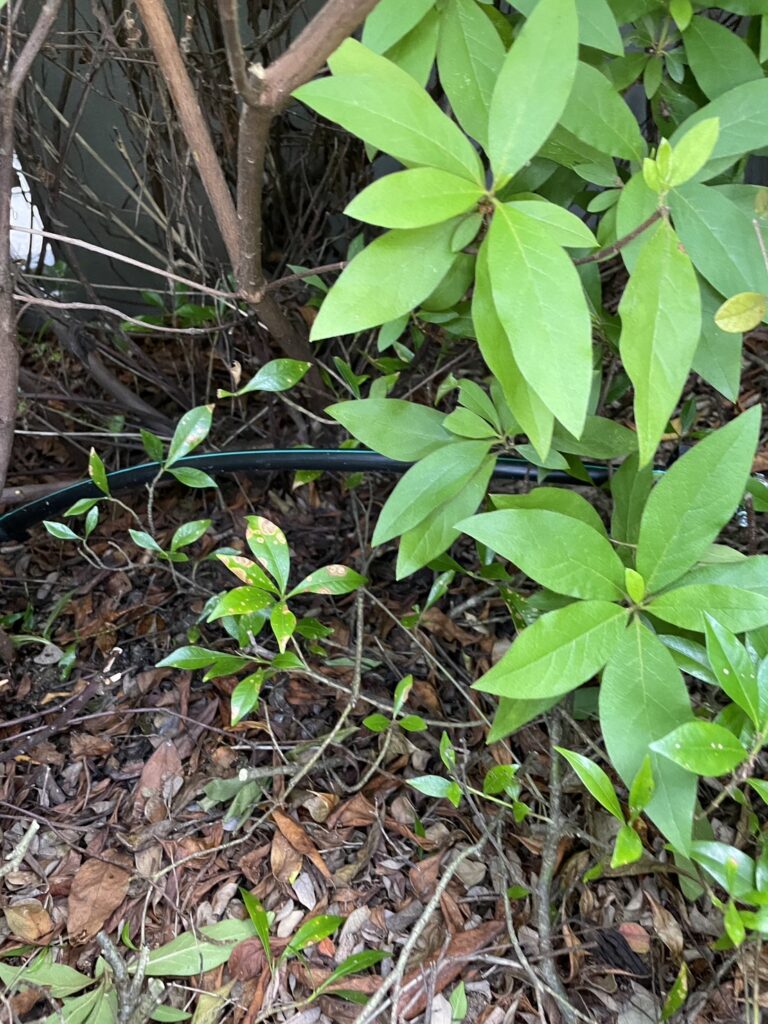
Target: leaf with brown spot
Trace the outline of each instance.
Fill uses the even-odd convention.
[[[131,876],[128,870],[111,861],[91,859],[85,862],[78,870],[73,878],[68,899],[68,914],[67,929],[70,940],[77,944],[82,944],[94,936],[102,927],[107,918],[120,906],[127,893]]]
[[[279,810],[274,810],[272,816],[279,830],[294,848],[309,859],[325,878],[330,879],[331,873],[321,855],[303,827],[283,812]]]

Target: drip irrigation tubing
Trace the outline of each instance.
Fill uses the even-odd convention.
[[[214,475],[239,472],[248,474],[287,471],[375,472],[397,474],[403,474],[414,463],[395,460],[367,450],[325,449],[271,449],[195,454],[178,459],[173,465],[173,469],[192,468]],[[77,500],[106,497],[90,479],[65,487],[20,506],[0,516],[0,542],[26,539],[31,528],[43,521],[58,517]],[[107,477],[111,493],[119,494],[151,482],[161,470],[161,462],[149,462],[108,473]],[[498,457],[492,478],[503,480],[535,480],[539,468],[522,458]],[[600,465],[585,465],[585,469],[594,485],[600,485],[609,478],[608,467]],[[550,482],[577,484],[586,482],[563,471],[548,471],[547,477]]]

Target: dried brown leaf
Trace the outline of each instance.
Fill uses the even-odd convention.
[[[113,861],[92,859],[85,862],[78,870],[73,878],[68,899],[68,914],[67,929],[70,940],[78,944],[84,943],[99,931],[108,917],[119,907],[127,893],[131,876],[128,870]],[[115,854],[115,859],[128,860],[120,855]]]
[[[13,904],[5,908],[4,913],[7,925],[13,936],[24,942],[35,943],[41,942],[51,935],[54,927],[52,919],[40,900],[31,898]]]
[[[330,879],[331,873],[321,855],[303,827],[283,812],[277,809],[273,811],[272,816],[278,828],[283,835],[294,848],[309,859],[325,878]]]
[[[670,952],[676,963],[681,961],[684,948],[684,940],[682,931],[675,917],[652,897],[647,891],[645,895],[651,908],[654,928],[656,933]]]

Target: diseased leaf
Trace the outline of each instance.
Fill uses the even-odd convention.
[[[682,251],[676,235],[666,222],[662,222],[642,248],[619,307],[622,324],[620,347],[623,364],[634,386],[634,404],[641,466],[650,463],[677,403],[690,370],[700,335],[701,311],[698,281],[688,256]]]
[[[489,229],[487,263],[495,309],[508,339],[517,364],[526,380],[548,408],[572,434],[578,437],[584,427],[592,381],[591,320],[580,280],[573,264],[560,246],[553,242],[546,227],[505,206],[498,206]],[[553,289],[552,281],[558,281],[557,289]]]
[[[555,592],[575,597],[609,601],[623,598],[624,567],[605,535],[578,519],[547,509],[529,507],[494,511],[478,515],[457,524],[458,528],[509,560],[535,581]]]
[[[339,595],[349,593],[363,585],[367,582],[366,578],[345,565],[332,564],[315,570],[302,580],[291,592],[289,596],[294,596],[304,593]]]
[[[314,341],[338,335],[351,333],[391,321],[417,307],[438,286],[457,258],[449,245],[458,221],[454,219],[424,227],[389,231],[375,240],[352,259],[327,294],[311,329],[310,341]]]
[[[535,10],[527,20],[502,64],[491,100],[488,131],[488,151],[497,189],[504,184],[535,155],[560,119],[568,99],[576,72],[578,48],[578,22],[573,0],[539,0]]]
[[[604,601],[581,601],[545,614],[520,633],[505,656],[474,685],[478,689],[501,696],[531,701],[560,696],[585,682],[601,669],[619,642],[625,629],[628,610]]]
[[[731,333],[740,333],[752,330],[760,324],[766,313],[766,294],[754,292],[742,292],[725,301],[719,308],[715,315],[715,322],[721,330]]]
[[[615,644],[602,676],[599,699],[601,728],[611,762],[627,786],[631,784],[643,764],[650,744],[666,735],[673,727],[691,720],[692,716],[686,685],[668,650],[646,626],[635,619]],[[651,757],[651,767],[655,784],[654,794],[644,810],[677,849],[684,853],[689,849],[696,792],[696,777],[654,752]]]
[[[286,591],[290,564],[290,554],[285,534],[277,525],[261,516],[246,516],[246,540],[251,551],[256,559],[275,580],[281,593]]]

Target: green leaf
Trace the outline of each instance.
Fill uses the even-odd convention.
[[[616,836],[613,853],[610,863],[611,868],[621,867],[635,862],[641,858],[643,853],[643,847],[641,839],[631,824],[623,824]]]
[[[635,116],[609,80],[598,69],[579,61],[572,90],[560,121],[563,126],[582,141],[611,156],[629,160],[641,160],[646,151],[646,146]]]
[[[400,540],[396,568],[396,578],[401,579],[423,567],[445,552],[459,535],[455,524],[474,512],[484,497],[496,461],[495,456],[487,455],[461,489],[443,504],[436,508],[418,525],[404,533]],[[467,444],[476,442],[461,442]]]
[[[441,14],[437,58],[440,81],[457,119],[468,134],[487,148],[488,118],[492,94],[505,54],[504,46],[491,21],[473,0],[450,0]]]
[[[434,5],[434,0],[380,0],[366,19],[363,29],[362,38],[363,44],[374,52],[382,54],[414,28]]]
[[[57,539],[61,540],[78,541],[80,538],[72,529],[64,524],[56,522],[43,520],[43,525],[48,533]]]
[[[221,553],[217,553],[216,558],[239,579],[243,582],[276,594],[278,593],[277,587],[261,568],[258,564],[244,556]]]
[[[720,329],[729,333],[741,333],[753,330],[761,323],[766,313],[766,294],[754,292],[741,292],[725,301],[719,308],[715,315],[715,322]]]
[[[75,994],[85,988],[94,984],[94,979],[64,964],[52,962],[49,955],[39,954],[30,962],[17,966],[0,963],[0,980],[8,989],[15,990],[22,986],[31,985],[47,989],[52,997],[62,999]]]
[[[177,467],[170,470],[171,475],[184,485],[190,488],[218,488],[216,481],[208,474],[198,469],[187,467]]]
[[[593,232],[572,212],[562,207],[544,200],[536,199],[521,199],[507,202],[505,206],[549,226],[552,239],[560,246],[577,248],[594,247],[598,244]]]
[[[486,741],[490,744],[496,742],[518,731],[521,727],[547,711],[557,702],[558,697],[546,698],[531,700],[506,698],[501,697]]]
[[[170,546],[170,551],[176,551],[178,548],[192,544],[202,536],[211,524],[211,519],[202,519],[204,520],[191,521],[183,524],[177,528],[173,535]]]
[[[332,988],[339,980],[367,969],[392,956],[390,952],[383,950],[364,950],[349,956],[337,967],[331,973],[326,980],[322,982],[314,992],[312,997],[316,997]]]
[[[451,1009],[451,1024],[461,1024],[466,1019],[468,1011],[468,999],[466,993],[465,986],[463,981],[459,981],[449,997],[449,1005]]]
[[[270,624],[274,635],[277,641],[280,652],[284,652],[288,642],[293,635],[295,631],[297,621],[295,615],[290,611],[285,603],[279,603],[272,609],[270,617]]]
[[[401,679],[396,686],[393,695],[393,716],[399,715],[407,699],[414,684],[413,676],[409,674]]]
[[[721,842],[698,840],[691,844],[689,855],[691,859],[702,866],[730,896],[739,899],[747,896],[755,889],[755,862],[751,857],[737,848]]]
[[[354,257],[328,292],[312,327],[310,340],[314,341],[338,335],[356,332],[388,322],[412,310],[428,297],[449,271],[456,258],[450,247],[451,238],[457,223],[456,219],[425,227],[390,231],[379,237]]]
[[[220,652],[210,650],[197,646],[182,646],[157,663],[157,667],[174,667],[182,669],[193,670],[208,667],[220,657]]]
[[[592,355],[590,315],[577,271],[561,247],[553,242],[546,227],[505,206],[498,206],[488,233],[488,269],[495,309],[508,339],[517,364],[525,379],[549,409],[571,433],[578,437],[584,427],[592,381]],[[515,282],[515,288],[508,287],[510,280]],[[557,289],[551,287],[556,279]]]
[[[723,922],[726,934],[734,946],[737,947],[743,943],[746,937],[746,930],[744,922],[738,909],[732,900],[729,900],[723,918]]]
[[[743,38],[725,26],[705,16],[697,16],[692,19],[683,36],[687,62],[699,87],[709,100],[713,100],[732,89],[745,83],[762,79],[764,74],[757,58]]]
[[[710,118],[698,122],[682,136],[673,148],[668,179],[668,187],[673,188],[681,185],[693,178],[709,160],[719,137],[719,118]]]
[[[91,448],[89,453],[88,470],[89,475],[95,485],[106,495],[110,494],[109,484],[106,469],[102,460],[96,452],[94,448]]]
[[[354,198],[344,211],[347,215],[368,223],[388,228],[417,228],[432,225],[460,215],[472,209],[484,194],[484,189],[465,179],[433,167],[417,167],[387,175],[375,181]]]
[[[407,461],[418,461],[452,440],[451,434],[441,426],[445,415],[427,406],[398,399],[369,399],[338,403],[326,408],[326,412],[344,426],[347,431],[369,448],[393,459]]]
[[[210,430],[214,405],[210,404],[194,408],[182,416],[177,425],[171,442],[165,464],[166,469],[195,448],[206,438]]]
[[[766,714],[765,700],[761,701],[755,664],[743,645],[738,642],[734,635],[709,613],[706,617],[707,653],[713,670],[721,687],[743,712],[749,716],[757,730],[762,726]]]
[[[496,795],[510,792],[514,796],[519,791],[520,785],[517,775],[518,766],[509,764],[495,764],[486,774],[483,781],[483,794],[488,795]]]
[[[670,193],[668,200],[677,232],[687,252],[700,274],[722,295],[733,295],[743,292],[768,292],[768,274],[753,223],[754,213],[746,209],[717,188],[693,183],[689,183]]]
[[[375,713],[363,719],[363,725],[371,731],[375,733],[380,733],[385,731],[391,726],[391,720],[380,713]]]
[[[689,24],[693,15],[693,11],[692,0],[671,0],[669,5],[670,13],[678,29],[682,32]]]
[[[625,820],[616,792],[607,774],[602,768],[589,758],[577,752],[560,747],[554,747],[569,763],[585,787],[592,795],[609,813],[623,824]]]
[[[377,55],[350,37],[343,43],[328,61],[335,76],[313,80],[293,92],[294,97],[373,146],[408,164],[433,166],[483,184],[482,167],[472,144],[410,75],[385,58]]]
[[[436,508],[456,495],[475,473],[489,451],[490,443],[485,441],[458,441],[439,449],[426,457],[408,470],[398,483],[385,504],[380,514],[371,542],[374,547],[384,543],[416,526],[428,517]]]
[[[472,302],[472,317],[482,358],[501,386],[505,400],[515,419],[529,438],[540,458],[545,459],[549,453],[555,419],[543,402],[523,377],[512,350],[510,340],[500,320],[494,303],[490,277],[488,271],[488,245],[485,241],[479,251],[476,268],[476,279]]]
[[[465,408],[458,408],[443,419],[444,427],[457,436],[469,439],[490,439],[498,437],[498,431],[487,422],[475,413]]]
[[[522,698],[528,701],[555,697],[570,691],[590,679],[601,669],[621,639],[627,619],[627,610],[605,601],[583,601],[546,613],[521,632],[502,659],[474,684],[477,689],[505,697]]]
[[[309,362],[286,358],[266,362],[246,385],[234,392],[221,390],[217,391],[217,397],[236,397],[256,391],[269,392],[280,392],[290,389],[300,382],[308,371],[310,366]]]
[[[269,917],[260,900],[247,890],[241,887],[239,891],[249,917],[260,940],[268,962],[272,960],[269,927]]]
[[[634,405],[641,465],[650,463],[685,384],[699,340],[701,317],[699,287],[690,259],[680,248],[678,239],[667,223],[662,222],[642,248],[619,307],[622,324],[620,347],[623,364],[635,388]]]
[[[290,553],[285,535],[277,525],[261,516],[246,516],[246,540],[251,551],[256,559],[275,580],[281,593],[286,592],[290,567]]]
[[[710,160],[698,176],[700,180],[705,180],[723,172],[736,160],[746,153],[768,145],[768,79],[763,78],[737,86],[724,93],[698,110],[683,122],[671,137],[673,145],[693,126],[706,119],[715,117],[719,119],[720,133]]]
[[[646,755],[631,784],[629,792],[629,805],[631,814],[635,816],[647,807],[655,791],[655,783],[650,755]]]
[[[689,970],[686,964],[682,962],[676,978],[666,997],[662,1011],[662,1020],[666,1021],[676,1014],[686,1001],[688,993]]]
[[[145,531],[129,528],[129,534],[136,545],[159,555],[164,555],[163,549],[151,535]]]
[[[240,680],[233,691],[230,698],[231,714],[231,725],[236,727],[253,709],[258,704],[261,688],[267,676],[265,670],[257,670]]]
[[[114,987],[107,984],[107,980],[104,976],[100,983],[91,991],[67,1000],[60,1011],[56,1011],[42,1020],[39,1024],[113,1024],[117,1019],[118,1008],[117,1003],[117,995]]]
[[[702,330],[692,369],[730,401],[735,402],[739,393],[742,356],[742,335],[727,334],[715,323],[715,315],[721,303],[721,296],[706,282],[700,278],[702,309]]]
[[[599,700],[601,730],[611,762],[627,786],[631,785],[642,766],[650,744],[666,735],[673,727],[691,720],[692,715],[686,685],[668,650],[655,635],[636,619],[614,645],[602,677]],[[696,777],[654,752],[650,760],[656,790],[644,810],[676,849],[685,853],[690,844],[696,789]]]
[[[647,606],[647,611],[665,621],[684,629],[704,632],[706,616],[709,612],[730,631],[737,632],[757,628],[768,623],[768,598],[760,594],[727,585],[708,583],[687,584],[688,577],[683,577],[676,586],[653,599]]]
[[[648,464],[640,469],[638,456],[634,455],[628,458],[611,478],[611,491],[614,501],[611,522],[611,534],[615,541],[627,545],[636,545],[641,518],[653,481],[652,467]]]
[[[683,575],[705,552],[735,510],[744,492],[758,438],[761,411],[756,406],[726,426],[712,433],[676,462],[652,490],[643,513],[638,540],[637,569],[645,578],[650,592],[654,592]]]
[[[436,775],[429,775],[408,779],[408,785],[425,795],[435,798],[449,800],[455,807],[459,806],[462,796],[461,790],[457,783]]]
[[[291,939],[281,957],[282,960],[295,955],[312,945],[316,944],[336,931],[344,922],[345,918],[334,915],[320,915],[303,923]]]
[[[404,717],[398,720],[398,725],[407,732],[424,732],[428,727],[426,721],[419,715],[412,714]]]
[[[601,518],[593,506],[581,495],[575,491],[562,487],[538,486],[527,493],[519,494],[500,494],[490,495],[490,499],[495,509],[544,509],[576,519],[607,538],[607,533]]]
[[[387,58],[407,73],[423,88],[427,85],[433,68],[437,47],[440,17],[437,10],[432,8],[413,29],[386,52]]]
[[[229,615],[244,615],[263,610],[273,605],[274,599],[271,595],[253,586],[236,587],[221,596],[209,611],[207,621],[211,622]]]
[[[650,749],[660,754],[689,771],[704,776],[716,776],[729,773],[747,758],[747,751],[732,732],[717,724],[700,721],[690,721],[682,724],[662,738],[649,744]]]
[[[348,567],[343,565],[332,564],[313,571],[292,590],[289,596],[294,596],[304,593],[313,593],[327,595],[340,595],[349,593],[368,582],[366,578]]]
[[[607,0],[576,0],[579,28],[579,42],[583,45],[621,56],[624,52],[621,36],[616,23],[617,19]],[[513,5],[528,17],[540,0],[520,0]],[[633,13],[631,17],[621,16],[620,21],[632,20],[638,15]]]
[[[489,115],[488,150],[497,189],[512,177],[536,154],[559,120],[566,106],[576,72],[578,49],[578,22],[573,0],[539,0],[535,10],[527,20],[502,64],[491,100]]]
[[[150,952],[146,973],[146,977],[162,977],[169,976],[190,977],[214,969],[227,961],[235,944],[253,936],[254,930],[251,920],[239,920],[229,919],[199,929],[199,934],[184,932],[172,941]]]
[[[98,502],[101,498],[91,498],[89,499],[79,499],[64,512],[64,515],[69,516],[79,516],[90,511]]]
[[[528,576],[554,592],[576,597],[608,601],[622,599],[624,591],[624,566],[604,535],[578,519],[542,508],[516,508],[483,513],[457,524],[458,528],[512,562]]]

